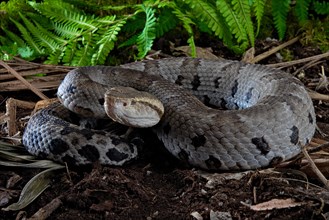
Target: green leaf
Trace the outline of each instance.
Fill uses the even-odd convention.
[[[142,32],[137,38],[137,47],[139,52],[137,56],[138,59],[142,59],[147,53],[151,48],[153,44],[153,42],[156,36],[155,31],[156,20],[155,15],[155,11],[152,7],[142,5],[141,7],[144,12],[145,12],[146,16],[145,26]]]
[[[61,41],[51,33],[46,30],[43,28],[35,21],[33,22],[37,25],[32,24],[23,14],[19,13],[20,16],[24,22],[26,27],[32,35],[34,40],[37,42],[40,42],[37,44],[41,45],[46,48],[51,52],[56,50],[59,46],[55,41],[54,39],[58,39],[60,41]]]
[[[281,40],[284,38],[286,29],[286,21],[288,13],[290,8],[290,4],[291,0],[282,0],[278,1],[276,0],[272,0],[272,12],[274,19],[274,23],[279,35],[279,39]]]
[[[253,5],[253,7],[254,9],[257,22],[257,28],[256,35],[258,35],[260,30],[260,27],[263,15],[264,15],[264,11],[265,5],[266,0],[254,0]]]
[[[232,2],[234,11],[235,11],[238,17],[241,24],[245,30],[249,38],[249,41],[252,47],[253,46],[254,48],[254,43],[255,41],[253,25],[251,18],[251,9],[248,0],[236,0]]]
[[[215,35],[222,39],[223,39],[224,43],[229,46],[228,47],[232,46],[232,37],[231,32],[224,19],[221,14],[217,13],[216,8],[216,6],[202,0],[185,0],[184,3],[188,4],[191,9],[194,16],[194,17],[199,19],[208,25],[209,29],[212,30]]]
[[[296,1],[296,4],[294,8],[295,12],[297,17],[300,22],[305,22],[308,18],[308,11],[311,1],[312,0],[300,0]]]
[[[16,26],[18,28],[27,44],[31,47],[31,49],[35,51],[39,54],[44,54],[44,49],[36,42],[35,41],[31,36],[27,29],[22,25],[18,22],[13,19],[10,19]]]
[[[115,44],[114,44],[117,40],[117,35],[118,35],[120,31],[122,26],[126,23],[126,20],[118,20],[116,24],[112,25],[105,33],[101,35],[101,39],[97,41],[98,48],[94,54],[93,53],[92,63],[93,65],[98,64],[104,64],[106,58],[110,52],[114,47]]]
[[[57,168],[53,168],[45,170],[41,172],[35,176],[26,184],[22,190],[20,197],[17,203],[14,203],[5,208],[3,208],[3,210],[8,211],[16,211],[20,210],[24,208],[30,204],[40,195],[41,195],[44,190],[49,187],[50,181],[51,183],[51,178],[54,173],[55,170],[65,168],[63,167],[55,167]]]
[[[224,0],[219,0],[221,1],[217,1],[217,7],[225,19],[227,23],[230,28],[232,33],[234,34],[236,38],[238,43],[240,43],[247,40],[247,34],[240,21],[240,19],[235,12],[228,3]]]
[[[315,11],[319,14],[325,15],[329,15],[329,3],[327,2],[321,2],[315,1],[314,3],[314,7]]]

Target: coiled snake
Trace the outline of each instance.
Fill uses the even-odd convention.
[[[121,165],[137,156],[137,148],[134,138],[127,139],[105,132],[80,127],[64,120],[72,116],[71,110],[84,116],[100,118],[106,115],[103,107],[105,91],[114,86],[127,86],[153,94],[163,102],[165,112],[160,122],[152,128],[169,152],[178,158],[194,166],[211,170],[239,170],[252,169],[274,165],[284,160],[290,159],[300,153],[302,145],[308,144],[315,131],[315,114],[311,99],[301,82],[287,73],[260,65],[248,64],[236,61],[183,58],[175,58],[150,61],[136,62],[117,67],[98,66],[92,67],[82,67],[69,72],[58,89],[58,97],[66,108],[61,105],[54,105],[42,110],[30,119],[23,136],[23,143],[30,153],[62,162],[68,162],[76,164],[86,164],[98,161],[103,164]],[[228,110],[219,110],[206,106],[217,106]]]

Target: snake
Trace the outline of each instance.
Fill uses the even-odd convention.
[[[100,118],[107,117],[104,108],[104,94],[111,88],[116,86],[129,87],[152,94],[160,100],[164,107],[164,113],[160,121],[151,128],[167,150],[177,158],[193,167],[209,170],[245,170],[272,167],[299,154],[303,146],[307,145],[315,133],[316,119],[312,101],[303,83],[289,73],[262,65],[229,60],[213,60],[183,57],[133,62],[119,66],[96,66],[80,67],[70,71],[58,87],[57,95],[61,104],[52,105],[33,115],[27,124],[22,139],[22,143],[30,154],[64,163],[78,165],[91,164],[96,162],[107,165],[121,166],[137,158],[140,142],[133,136],[129,138],[117,135],[110,131],[98,130],[74,124],[76,116],[87,118]]]

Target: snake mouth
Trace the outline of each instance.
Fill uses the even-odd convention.
[[[118,122],[124,125],[131,126],[129,127],[134,127],[143,128],[152,127],[157,124],[160,120],[161,119],[157,116],[159,115],[153,115],[149,114],[149,115],[138,116],[129,112],[121,112],[122,114]]]

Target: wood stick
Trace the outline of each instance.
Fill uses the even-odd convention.
[[[43,94],[40,90],[36,88],[32,85],[25,79],[20,75],[12,68],[4,62],[0,60],[0,64],[4,67],[18,79],[28,88],[32,91],[42,99],[48,99],[48,97]]]

